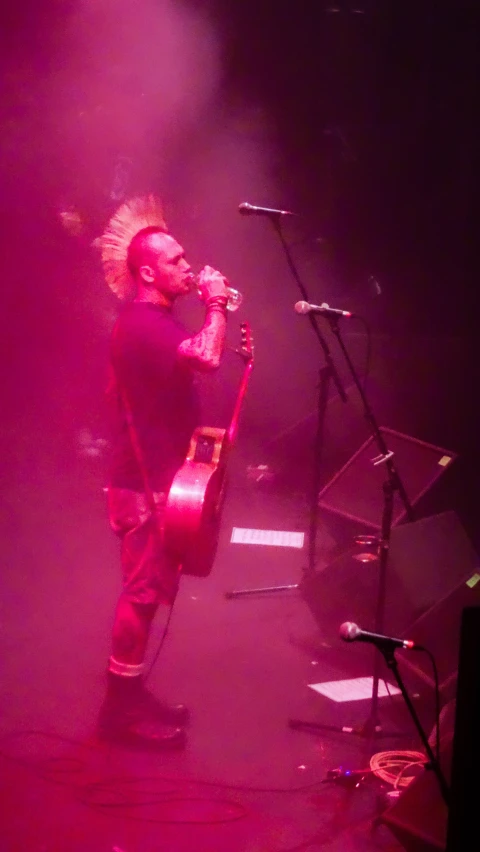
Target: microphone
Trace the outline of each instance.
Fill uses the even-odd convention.
[[[283,216],[294,216],[298,215],[290,211],[267,208],[252,205],[246,202],[240,204],[238,210],[243,215],[257,215],[275,218]]]
[[[394,650],[398,648],[413,650],[423,650],[422,646],[418,645],[413,641],[409,640],[394,638],[384,635],[362,630],[357,624],[350,622],[344,622],[339,629],[339,634],[342,639],[347,642],[359,641],[374,644],[380,649],[389,650]]]
[[[322,305],[317,305],[309,303],[305,301],[298,301],[294,307],[295,311],[300,314],[305,314],[309,313],[322,314],[327,317],[337,318],[340,317],[352,317],[353,315],[351,312],[333,308],[330,308],[327,303],[322,303]]]

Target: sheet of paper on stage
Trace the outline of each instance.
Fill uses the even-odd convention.
[[[289,547],[300,549],[303,548],[305,533],[287,531],[239,528],[233,527],[230,543],[272,546]]]
[[[359,677],[359,678],[343,680],[312,684],[308,684],[309,687],[318,693],[336,702],[343,702],[367,699],[371,698],[373,689],[373,677]],[[378,687],[378,694],[379,698],[400,694],[399,688],[389,683],[387,689],[384,680],[379,680]]]

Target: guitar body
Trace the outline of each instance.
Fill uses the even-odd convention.
[[[212,569],[217,550],[221,518],[226,482],[226,449],[227,439],[225,430],[201,428],[194,431],[186,461],[177,473],[172,483],[165,508],[164,525],[165,544],[168,549],[181,564],[183,574],[205,577],[209,575]],[[212,456],[208,462],[204,460],[208,455]]]
[[[253,352],[248,323],[241,326],[242,332],[242,350],[236,350],[244,359],[246,365],[229,429],[201,427],[194,430],[185,462],[174,477],[166,502],[164,518],[164,536],[165,546],[182,567],[182,574],[205,577],[211,572],[217,551],[221,518],[226,486],[226,462],[237,431],[240,410],[253,364]]]

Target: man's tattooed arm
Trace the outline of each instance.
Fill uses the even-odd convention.
[[[220,297],[207,306],[207,313],[204,325],[198,334],[191,338],[184,340],[180,345],[178,349],[179,354],[190,362],[191,366],[195,369],[203,371],[216,370],[219,366],[224,347],[226,328],[226,312],[225,301]]]

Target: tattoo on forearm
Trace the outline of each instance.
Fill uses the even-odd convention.
[[[226,317],[224,309],[213,308],[208,311],[204,325],[198,334],[193,337],[183,341],[178,348],[180,355],[188,359],[196,369],[203,370],[216,369],[219,365],[224,346],[226,327]]]

